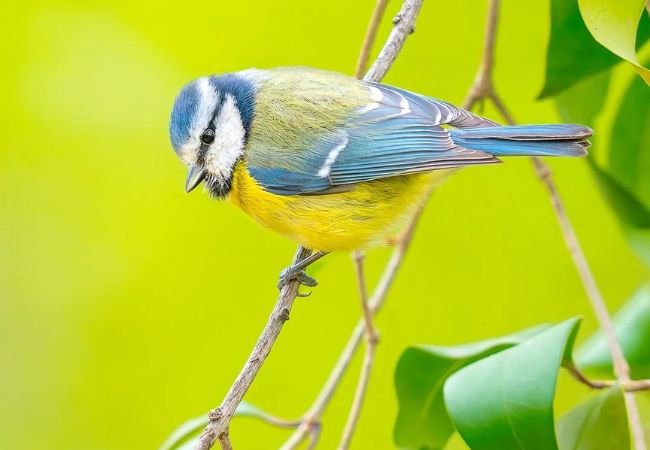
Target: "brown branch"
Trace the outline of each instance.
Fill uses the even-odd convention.
[[[377,58],[365,76],[363,80],[376,82],[380,81],[391,67],[403,46],[406,39],[415,29],[415,22],[421,8],[423,0],[404,0],[400,11],[393,20],[394,26],[390,34],[386,43],[380,52]]]
[[[600,325],[605,335],[612,358],[616,377],[619,384],[624,387],[631,383],[629,367],[615,333],[614,328],[605,303],[588,263],[574,229],[567,215],[548,166],[539,157],[532,157],[532,161],[538,176],[547,189],[566,244]],[[478,102],[486,98],[490,99],[508,124],[514,124],[514,119],[496,93],[492,81],[492,71],[494,64],[494,50],[499,10],[499,0],[489,0],[488,13],[486,27],[484,51],[481,64],[473,85],[470,90],[464,106],[469,110]],[[625,398],[636,450],[646,450],[643,429],[635,400],[632,394],[626,391]]]
[[[609,381],[591,380],[588,378],[575,366],[571,365],[566,367],[566,368],[573,377],[577,381],[593,389],[602,389],[607,388],[612,386],[616,383]]]
[[[277,339],[284,324],[288,320],[291,309],[298,292],[299,285],[298,281],[292,281],[283,286],[276,304],[252,352],[244,366],[226,395],[221,405],[209,414],[209,423],[201,435],[195,447],[196,450],[209,450],[218,439],[223,450],[232,449],[228,436],[230,421],[248,389],[252,383]],[[293,264],[300,262],[311,254],[310,250],[299,247],[293,260]]]
[[[355,251],[353,254],[353,258],[355,263],[355,268],[359,293],[366,333],[368,341],[374,342],[376,344],[378,340],[378,335],[373,323],[373,315],[368,303],[367,289],[366,287],[364,269],[364,257],[363,253],[359,251]]]
[[[331,400],[336,389],[340,383],[362,341],[366,328],[364,319],[360,319],[355,327],[326,382],[312,405],[304,416],[303,423],[283,446],[280,450],[295,450],[311,431],[315,428],[319,428],[319,422],[322,415]],[[418,211],[397,243],[389,261],[386,265],[383,273],[368,303],[373,316],[377,315],[384,303],[389,290],[402,264],[413,237],[414,232],[422,212],[423,206]]]
[[[365,72],[367,63],[376,38],[378,29],[388,4],[388,0],[377,0],[375,7],[373,10],[372,16],[368,26],[357,62],[354,74],[355,78],[361,78]]]
[[[361,252],[354,252],[355,265],[359,290],[359,295],[362,307],[366,341],[366,349],[354,398],[339,446],[339,450],[347,450],[349,447],[360,416],[364,400],[366,395],[376,351],[378,340],[378,335],[375,327],[373,323],[373,313],[368,302],[364,272],[363,255]]]
[[[229,431],[225,431],[220,434],[218,438],[222,450],[233,450],[233,448],[229,438]]]
[[[568,366],[567,369],[574,378],[581,383],[593,389],[604,389],[616,386],[619,382],[616,380],[592,380],[588,378],[575,366]],[[621,384],[621,388],[626,392],[636,392],[650,390],[650,379],[645,379],[641,380],[631,380]]]

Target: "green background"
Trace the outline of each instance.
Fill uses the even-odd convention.
[[[375,1],[264,1],[108,2],[96,1],[4,3],[0,18],[2,95],[0,157],[0,439],[1,449],[122,450],[155,448],[176,425],[217,405],[245,360],[275,301],[277,273],[290,261],[295,245],[255,224],[229,204],[212,201],[203,193],[184,194],[184,169],[171,150],[167,132],[169,112],[176,93],[185,81],[202,75],[253,67],[308,65],[351,73]],[[468,168],[452,178],[432,197],[401,273],[377,324],[382,336],[368,398],[354,443],[357,449],[392,449],[392,429],[397,407],[392,378],[396,361],[407,344],[456,344],[509,333],[542,322],[557,322],[574,315],[584,315],[583,337],[595,329],[594,318],[564,244],[545,191],[525,158],[494,167]],[[311,403],[360,314],[350,257],[334,254],[312,271],[321,283],[310,298],[299,300],[271,356],[246,400],[286,418],[298,417]],[[416,29],[385,82],[460,104],[474,77],[482,46],[485,4],[477,1],[436,2],[426,1]],[[583,160],[549,161],[598,282],[612,309],[623,303],[649,274],[628,248],[614,219],[598,193]],[[520,122],[537,123],[559,120],[551,101],[533,101],[542,86],[550,7],[546,1],[503,3],[495,73],[497,87]],[[324,419],[323,448],[335,448],[346,417],[359,366],[357,359]],[[288,434],[245,418],[233,423],[232,436],[237,449],[274,449]],[[587,390],[562,376],[557,410],[567,410]],[[383,248],[368,254],[369,278],[375,281],[389,252]],[[618,67],[615,83],[622,87],[634,76],[630,67]],[[395,14],[400,2],[392,1],[387,14]],[[386,20],[379,39],[387,36],[390,20]],[[452,447],[464,448],[457,436]]]

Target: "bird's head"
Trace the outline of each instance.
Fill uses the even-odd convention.
[[[253,85],[247,79],[235,74],[199,78],[187,84],[178,95],[173,106],[170,122],[170,135],[172,144],[177,155],[189,169],[185,187],[188,193],[203,182],[211,195],[223,199],[230,191],[235,166],[243,154],[253,119],[255,102]]]

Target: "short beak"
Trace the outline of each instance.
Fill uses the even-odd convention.
[[[189,171],[186,181],[185,186],[186,193],[188,193],[195,189],[204,179],[206,175],[206,171],[205,168],[196,164],[191,165]]]

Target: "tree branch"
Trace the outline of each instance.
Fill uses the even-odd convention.
[[[223,450],[233,450],[232,445],[229,438],[229,431],[225,431],[220,434],[218,438],[220,445]]]
[[[281,448],[281,450],[294,450],[309,435],[313,428],[319,428],[319,422],[322,415],[332,398],[359,346],[366,330],[364,319],[360,319],[353,331],[329,376],[326,382],[312,405],[304,416],[302,424]],[[423,206],[418,211],[398,242],[368,303],[373,316],[377,315],[384,303],[389,290],[405,257],[421,215]]]
[[[394,26],[390,34],[386,43],[380,52],[377,58],[363,80],[376,82],[380,81],[391,67],[403,46],[407,37],[414,32],[415,22],[422,6],[423,0],[404,0],[401,10],[393,20]]]
[[[548,166],[539,157],[531,157],[532,161],[538,176],[547,189],[566,244],[600,325],[605,335],[612,358],[616,377],[619,384],[625,386],[631,382],[630,378],[629,367],[615,333],[614,328],[605,303],[588,263],[573,227],[567,215]],[[484,51],[481,64],[473,85],[470,89],[464,107],[469,110],[478,102],[486,98],[490,99],[508,124],[515,124],[514,119],[496,93],[492,81],[492,71],[494,63],[494,50],[499,10],[499,0],[489,0],[488,13],[486,27]],[[625,398],[636,450],[646,450],[643,429],[634,396],[626,391]]]
[[[368,26],[357,62],[354,74],[355,78],[361,78],[366,70],[366,67],[370,54],[375,42],[378,29],[388,4],[388,0],[377,0],[375,7],[373,10],[372,16]]]
[[[574,378],[581,383],[593,389],[603,389],[612,387],[620,383],[616,380],[592,380],[588,378],[575,366],[568,366],[567,369]],[[621,384],[621,388],[626,392],[636,392],[650,390],[650,379],[645,379],[641,380],[631,380]]]
[[[339,446],[339,450],[347,450],[349,447],[360,416],[363,403],[365,399],[376,352],[376,348],[378,341],[378,335],[375,327],[373,323],[373,314],[368,302],[363,264],[363,254],[360,252],[354,252],[353,259],[354,257],[359,290],[359,295],[362,307],[366,341],[366,350],[354,398]]]
[[[284,324],[288,320],[291,309],[298,292],[299,286],[298,281],[291,281],[282,288],[277,302],[252,352],[244,366],[226,395],[221,405],[209,414],[209,423],[201,435],[195,447],[196,450],[209,450],[218,439],[223,450],[231,450],[232,448],[228,437],[230,421],[248,389],[252,383],[277,339]],[[293,260],[293,265],[310,256],[311,250],[299,247]]]

